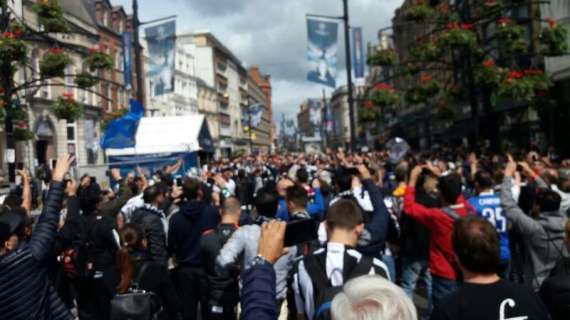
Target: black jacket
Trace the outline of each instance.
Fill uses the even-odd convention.
[[[158,319],[178,319],[181,311],[181,303],[170,278],[168,271],[165,266],[152,261],[146,258],[139,261],[137,257],[132,257],[136,262],[136,270],[133,280],[137,277],[143,263],[147,263],[146,269],[140,280],[139,286],[141,289],[155,293],[160,299],[163,307],[166,312]],[[119,271],[115,266],[105,271],[103,279],[104,281],[108,300],[110,301],[117,292],[117,287],[121,279]],[[104,310],[104,314],[110,314],[110,305],[108,305],[107,310]],[[136,252],[134,255],[137,256]]]
[[[219,209],[203,201],[192,200],[181,203],[179,212],[171,216],[169,223],[168,234],[168,250],[169,254],[174,256],[178,265],[188,267],[201,267],[200,242],[201,236],[204,231],[215,228],[219,224],[220,220]]]
[[[54,289],[49,282],[47,268],[48,264],[46,259],[55,258],[50,255],[54,240],[56,236],[64,189],[62,182],[52,182],[43,211],[36,226],[29,242],[23,244],[16,250],[0,257],[0,318],[5,319],[73,319],[72,315],[57,295]]]
[[[165,221],[166,217],[164,211],[155,208],[149,205],[145,205],[134,212],[131,218],[131,222],[140,226],[144,232],[145,236],[148,241],[150,255],[152,260],[163,265],[167,265],[168,261],[168,254],[166,246],[166,233],[164,227],[163,220]]]
[[[209,301],[212,306],[232,306],[237,304],[239,300],[239,286],[237,278],[239,271],[239,265],[236,264],[231,267],[221,268],[216,268],[216,259],[221,249],[238,227],[231,224],[220,224],[216,229],[208,230],[202,235],[201,242],[201,253],[204,269],[208,275],[209,285]]]
[[[567,319],[570,314],[570,258],[566,257],[560,260],[552,271],[550,277],[544,281],[540,290],[540,295],[543,301],[550,313],[553,320],[560,320]]]

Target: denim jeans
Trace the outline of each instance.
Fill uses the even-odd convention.
[[[388,271],[391,281],[394,282],[396,281],[396,263],[394,257],[391,255],[383,255],[381,259],[383,263],[387,266]]]
[[[418,280],[420,280],[425,284],[428,303],[427,314],[430,315],[432,308],[432,277],[429,268],[428,260],[404,258],[402,262],[401,285],[402,288],[408,296],[412,299],[415,291]]]
[[[452,280],[444,278],[434,275],[432,275],[432,299],[433,307],[437,307],[440,301],[446,296],[452,293],[458,289],[458,283],[456,280]]]

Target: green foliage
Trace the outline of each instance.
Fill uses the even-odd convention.
[[[62,119],[72,121],[74,121],[80,118],[82,112],[82,108],[80,104],[67,93],[64,97],[60,97],[54,102],[53,109],[55,115],[58,119]]]
[[[0,38],[0,62],[14,62],[25,63],[28,49],[24,41],[18,38],[17,34],[13,32],[4,32]]]
[[[419,46],[411,48],[410,52],[413,57],[420,60],[427,61],[431,60],[435,60],[439,58],[441,54],[441,50],[440,49],[435,41],[431,41],[419,45]]]
[[[477,37],[474,31],[470,29],[473,27],[467,23],[461,26],[456,23],[450,23],[445,31],[442,32],[437,41],[437,44],[443,49],[455,47],[464,47],[475,48],[477,45]]]
[[[378,50],[368,57],[368,61],[367,61],[369,65],[380,66],[390,66],[396,63],[397,57],[396,52],[392,49],[381,49],[383,50]]]
[[[518,71],[513,71],[509,72],[505,80],[500,85],[498,91],[498,95],[505,98],[511,98],[515,100],[522,100],[531,101],[536,97],[538,92],[543,92],[549,89],[553,84],[551,80],[546,76],[542,70],[528,69],[530,70]]]
[[[392,86],[384,83],[380,83],[375,86],[370,95],[370,100],[375,106],[382,107],[398,104],[400,97],[399,95]]]
[[[105,70],[112,70],[114,63],[113,58],[109,55],[105,53],[95,49],[91,49],[87,57],[84,62],[89,67],[90,71]]]
[[[549,20],[549,26],[543,29],[540,34],[538,39],[540,43],[540,52],[547,56],[559,56],[567,54],[569,50],[567,39],[568,39],[568,31],[553,20]]]
[[[28,128],[24,128],[16,127],[13,131],[13,137],[15,141],[26,141],[30,140],[34,138],[34,134]]]
[[[378,108],[374,107],[372,102],[371,101],[367,101],[363,107],[359,109],[358,114],[359,121],[362,123],[371,123],[376,122],[379,118],[380,114],[380,110]]]
[[[40,62],[40,74],[44,77],[65,77],[65,68],[73,62],[70,57],[63,53],[63,49],[57,48],[53,48],[46,52]]]
[[[505,78],[507,74],[506,70],[496,65],[494,60],[488,59],[483,62],[482,66],[476,69],[475,74],[477,83],[492,86],[498,86]]]
[[[87,72],[82,72],[75,77],[74,81],[77,86],[81,88],[86,89],[90,88],[97,84],[99,81],[98,79]]]
[[[429,18],[435,17],[437,13],[436,10],[424,1],[418,1],[417,3],[408,7],[405,11],[405,15],[407,19],[417,21],[423,21]]]
[[[40,0],[33,5],[32,9],[37,15],[39,24],[43,26],[45,32],[62,33],[69,32],[69,28],[64,17],[64,11],[60,4],[58,0]]]

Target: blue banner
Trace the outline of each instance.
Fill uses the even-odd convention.
[[[264,106],[261,104],[255,104],[250,107],[249,110],[251,117],[252,128],[253,127],[257,127],[261,124],[263,115]]]
[[[123,55],[124,71],[123,69],[124,75],[124,85],[126,90],[132,90],[132,38],[130,32],[124,32],[122,36],[123,44]]]
[[[352,27],[352,61],[354,69],[354,74],[355,78],[364,78],[365,68],[365,63],[366,65],[365,59],[364,44],[362,36],[362,27]]]
[[[193,152],[194,153],[178,153],[155,155],[116,156],[109,156],[109,164],[110,168],[120,168],[122,176],[126,176],[132,172],[136,172],[136,168],[139,167],[151,175],[159,170],[163,170],[165,166],[174,165],[177,161],[181,161],[182,165],[178,172],[173,173],[173,175],[185,176],[190,169],[198,167],[198,160],[197,153]]]
[[[145,29],[145,32],[149,55],[149,61],[147,73],[147,77],[151,85],[151,96],[159,96],[174,91],[175,59],[176,29],[176,21],[170,21],[156,26]]]
[[[144,110],[141,104],[138,101],[130,99],[130,111],[122,117],[112,121],[107,127],[101,139],[101,147],[104,149],[121,149],[134,147],[136,142],[135,139],[139,121],[144,115]]]
[[[334,22],[329,22],[307,18],[308,38],[308,60],[310,64],[310,70],[306,78],[310,81],[322,84],[334,88],[336,87],[337,48],[338,23]]]

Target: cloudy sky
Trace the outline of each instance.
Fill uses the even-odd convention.
[[[248,66],[255,64],[260,65],[263,72],[271,74],[273,87],[274,120],[281,119],[281,114],[294,115],[302,101],[308,97],[322,97],[322,86],[308,82],[306,78],[308,67],[306,60],[307,35],[305,17],[307,13],[338,16],[342,15],[342,0],[139,0],[140,14],[141,20],[149,20],[170,15],[177,14],[177,27],[179,31],[186,32],[208,30],[216,36]],[[352,26],[363,26],[365,42],[375,42],[378,29],[389,25],[395,9],[402,4],[404,0],[349,0],[349,12]],[[339,46],[337,85],[346,84],[346,78],[342,29],[339,28]],[[115,5],[123,5],[130,14],[132,0],[110,0]],[[330,95],[332,91],[328,87],[325,92]]]

